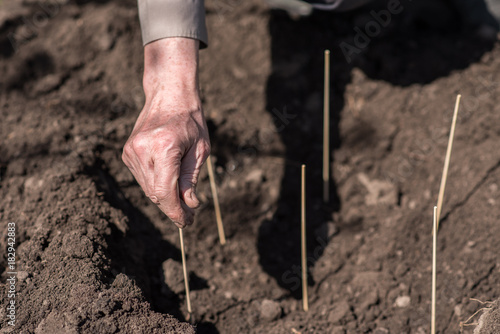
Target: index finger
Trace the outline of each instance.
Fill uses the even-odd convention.
[[[182,156],[179,152],[173,155],[166,155],[165,159],[159,157],[154,162],[154,181],[152,194],[151,198],[159,207],[178,227],[183,228],[187,225],[192,224],[194,217],[194,211],[182,203],[180,199],[178,184],[180,172],[181,160]]]

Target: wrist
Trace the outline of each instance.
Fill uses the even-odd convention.
[[[198,57],[199,41],[194,39],[186,38],[165,38],[153,42],[146,45],[144,51],[144,72],[143,83],[146,99],[160,91],[167,91],[173,94],[177,94],[192,98],[199,99],[198,76]]]

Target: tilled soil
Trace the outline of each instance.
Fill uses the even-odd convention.
[[[374,20],[368,10],[384,10],[386,3],[346,14],[316,13],[309,18],[293,19],[281,11],[271,11],[259,1],[206,1],[210,46],[201,52],[200,78],[206,116],[211,133],[213,157],[228,244],[220,247],[206,169],[201,175],[198,190],[202,203],[194,225],[184,229],[194,315],[187,316],[177,229],[143,194],[119,156],[144,101],[141,85],[142,49],[135,1],[70,1],[46,2],[13,0],[0,4],[0,243],[1,247],[0,324],[2,333],[416,333],[430,332],[432,208],[436,201],[456,94],[463,94],[438,240],[437,328],[439,333],[473,333],[475,326],[460,326],[479,309],[487,307],[476,331],[482,334],[498,331],[498,302],[488,304],[499,297],[499,251],[500,156],[499,45],[459,23],[458,14],[435,2],[401,2],[402,10],[347,62],[340,45],[355,41],[358,28]],[[321,183],[323,50],[332,50],[332,181],[329,205],[323,204]],[[302,312],[300,277],[300,164],[307,164],[307,218],[310,311]],[[16,260],[14,269],[8,267],[8,223],[15,222]],[[16,300],[15,327],[9,326],[9,301]],[[9,298],[11,270],[16,271],[15,297]],[[478,315],[467,323],[478,322]]]

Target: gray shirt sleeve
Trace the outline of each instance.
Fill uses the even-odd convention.
[[[184,37],[196,39],[200,41],[200,48],[205,48],[208,43],[208,39],[205,18],[204,0],[138,0],[139,16],[141,25],[143,44],[145,45],[156,40],[169,37]]]

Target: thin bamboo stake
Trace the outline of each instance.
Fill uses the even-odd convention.
[[[223,224],[221,216],[220,206],[219,203],[217,190],[214,176],[213,167],[210,155],[207,159],[207,165],[210,183],[213,198],[217,224],[220,243],[221,245],[225,245],[226,241]]]
[[[329,130],[330,124],[330,51],[325,49],[324,56],[324,119],[323,126],[324,124],[323,149],[323,202],[328,204],[329,200],[329,192],[330,174],[329,170],[330,138]]]
[[[457,117],[461,95],[458,93],[457,97],[453,117],[450,133],[446,155],[440,187],[439,191],[437,207],[437,229],[439,228],[439,224],[440,220],[441,212],[446,184],[447,179],[450,160],[455,130],[456,125]]]
[[[304,311],[308,311],[308,307],[307,274],[307,265],[306,256],[307,258],[306,249],[306,225],[305,190],[305,176],[306,166],[303,164],[301,168],[301,251],[302,281],[303,307]]]
[[[436,314],[436,264],[437,242],[437,208],[438,207],[434,206],[433,217],[433,239],[432,262],[432,289],[431,312],[431,334],[435,334],[436,330],[435,328]]]
[[[185,287],[188,312],[191,316],[192,312],[192,311],[190,299],[190,295],[189,284],[188,279],[186,262],[183,235],[183,230],[179,228],[179,232],[181,249],[182,262],[184,278]]]

